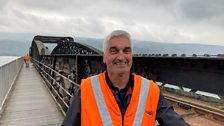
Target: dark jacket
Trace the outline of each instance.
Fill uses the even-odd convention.
[[[171,104],[166,100],[162,94],[161,92],[160,95],[157,110],[156,116],[156,120],[158,121],[161,126],[189,126],[183,119],[183,118],[176,113],[173,108]],[[80,90],[74,97],[74,99],[72,103],[67,111],[66,115],[62,124],[62,126],[77,126],[81,125],[81,114],[80,109],[81,111],[81,105],[80,100],[81,102],[80,94]],[[118,102],[119,100],[114,92],[115,98]],[[131,85],[135,81],[130,81]],[[108,82],[108,80],[107,79],[107,83],[110,83],[112,82]],[[127,100],[127,102],[130,102],[130,100]],[[130,103],[124,103],[128,105]],[[112,87],[109,84],[110,88]],[[129,79],[132,80],[132,78]]]

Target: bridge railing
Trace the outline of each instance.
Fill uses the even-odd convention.
[[[38,61],[33,58],[31,59],[34,64],[34,65],[46,83],[46,85],[56,101],[64,114],[64,116],[69,106],[72,101],[73,96],[76,95],[76,94],[79,89],[79,85],[73,81],[61,74],[60,71],[55,71],[55,70],[51,68],[51,66]]]
[[[22,67],[23,63],[23,57],[21,57],[8,63],[3,65],[4,66],[0,66],[0,111],[1,111],[4,104],[8,96],[15,81]]]

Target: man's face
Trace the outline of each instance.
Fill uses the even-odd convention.
[[[122,37],[114,37],[109,41],[103,56],[103,62],[106,63],[107,67],[107,69],[108,73],[117,74],[129,74],[132,64],[132,50],[130,41],[126,38]]]

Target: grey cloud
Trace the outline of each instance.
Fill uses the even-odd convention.
[[[224,17],[224,10],[223,5],[224,7],[224,1],[222,0],[205,0],[201,1],[197,0],[188,0],[181,3],[179,9],[185,17],[191,20],[199,20],[197,21],[206,20],[210,20],[216,17]]]
[[[0,0],[0,10],[2,10],[5,5],[6,5],[8,1],[4,0]]]
[[[130,1],[122,0],[97,0],[93,1],[85,0],[40,0],[36,1],[26,0],[10,0],[4,1],[0,0],[0,7],[4,8],[0,10],[0,32],[5,32],[1,29],[11,29],[11,31],[6,31],[14,33],[29,32],[52,34],[59,34],[92,37],[104,37],[105,34],[116,28],[125,29],[131,32],[136,39],[140,38],[141,39],[158,41],[193,41],[197,37],[195,40],[209,41],[203,33],[207,30],[223,32],[220,26],[223,28],[224,16],[224,2],[221,0],[150,0],[128,0]],[[221,42],[221,37],[212,34],[213,38],[218,38]]]
[[[81,36],[85,36],[89,35],[89,37],[99,36],[103,34],[105,31],[105,27],[101,22],[99,19],[83,18],[73,18],[68,20],[64,22],[63,22],[62,26],[67,29],[69,29],[69,31],[74,33],[75,36],[79,35]]]
[[[88,0],[82,0],[81,2],[78,0],[40,0],[36,1],[26,0],[18,0],[14,2],[16,3],[16,4],[24,8],[28,8],[36,10],[53,12],[64,13],[73,13],[77,11],[84,11],[96,3],[98,2],[96,1],[94,1],[92,2]]]

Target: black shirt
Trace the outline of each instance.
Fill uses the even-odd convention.
[[[133,76],[134,75],[130,74],[130,77],[128,82],[125,87],[125,88],[119,90],[118,88],[114,86],[112,82],[110,80],[108,76],[107,71],[105,75],[106,75],[105,79],[106,77],[106,81],[112,92],[120,109],[122,116],[123,117],[129,104],[131,99],[132,93],[134,82]]]

